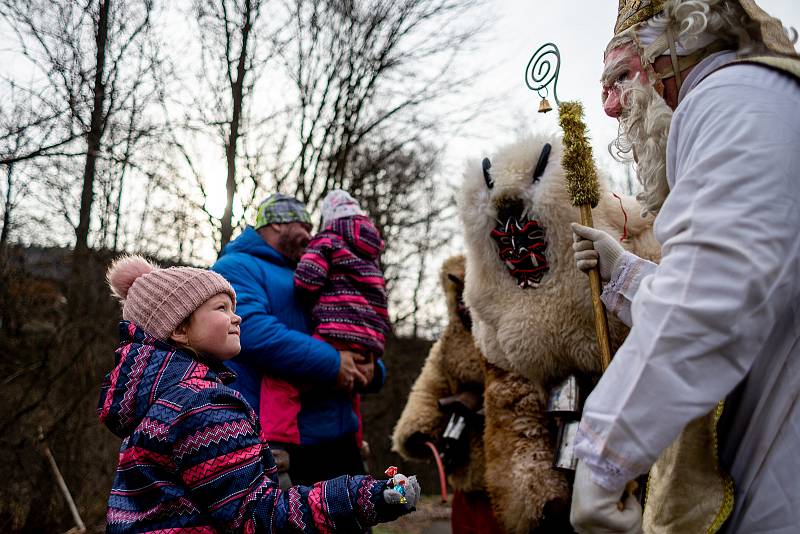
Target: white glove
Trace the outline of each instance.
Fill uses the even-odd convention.
[[[405,497],[405,503],[402,503],[407,510],[415,509],[419,499],[420,493],[420,488],[416,476],[407,477],[399,473],[393,476],[394,483],[398,484],[402,483],[405,493],[404,495],[391,487],[387,487],[383,494],[385,502],[389,504],[401,504],[401,497]]]
[[[605,282],[609,281],[621,261],[625,250],[614,237],[603,231],[581,225],[576,223],[571,223],[574,239],[573,248],[578,269],[585,272],[599,265],[600,277]]]
[[[642,534],[642,509],[637,499],[632,495],[628,495],[624,501],[624,509],[620,511],[618,506],[622,497],[624,490],[610,491],[592,481],[590,477],[590,470],[580,461],[576,470],[570,514],[570,521],[575,529],[580,534]]]

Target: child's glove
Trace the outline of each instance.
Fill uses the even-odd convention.
[[[416,509],[420,494],[420,488],[416,476],[407,477],[398,473],[393,476],[383,494],[384,499],[387,504],[401,504],[408,511],[412,511]]]

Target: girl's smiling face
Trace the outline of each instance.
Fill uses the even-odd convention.
[[[221,361],[229,360],[240,352],[240,330],[241,318],[235,314],[235,307],[230,296],[222,292],[210,298],[193,312],[189,319],[177,327],[170,338],[180,344],[188,346],[204,356]]]

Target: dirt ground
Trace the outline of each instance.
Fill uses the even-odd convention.
[[[417,508],[416,512],[407,515],[391,523],[385,523],[373,528],[373,534],[450,534],[450,504],[442,504],[440,495],[433,496],[423,495]]]

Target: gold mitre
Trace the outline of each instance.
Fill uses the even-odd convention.
[[[628,29],[634,25],[649,19],[662,11],[665,0],[619,0],[617,20],[615,24],[614,33],[616,35]]]
[[[756,23],[759,35],[752,35],[756,40],[764,43],[768,49],[779,54],[793,56],[797,55],[793,44],[786,33],[780,20],[771,16],[756,4],[755,0],[725,0],[733,4],[738,4],[749,18]],[[680,0],[619,0],[618,7],[618,13],[614,29],[615,36],[629,29],[635,25],[650,19],[664,10],[665,5],[669,3],[676,4]]]

